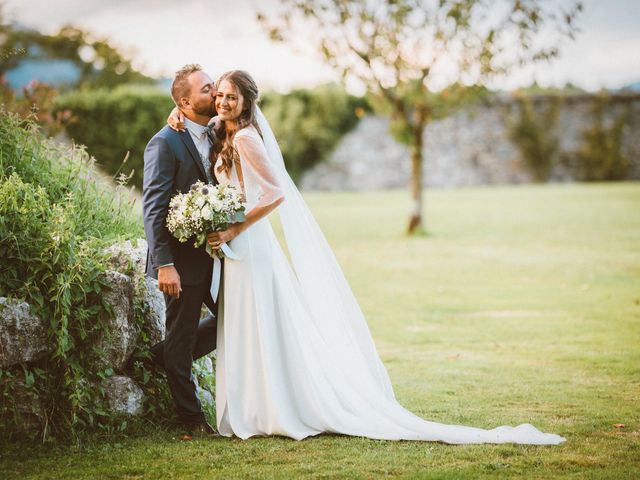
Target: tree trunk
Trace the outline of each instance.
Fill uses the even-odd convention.
[[[423,226],[422,211],[422,165],[423,161],[422,148],[423,140],[422,142],[423,126],[416,128],[413,134],[410,147],[411,157],[411,188],[412,208],[408,228],[408,235],[423,235],[426,233]]]

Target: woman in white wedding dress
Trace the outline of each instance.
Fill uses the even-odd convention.
[[[405,409],[397,402],[387,373],[377,353],[365,319],[328,244],[285,168],[281,154],[270,127],[257,106],[258,89],[247,72],[233,71],[225,74],[218,80],[216,105],[219,117],[225,122],[227,136],[214,168],[219,183],[237,185],[244,190],[247,203],[247,221],[209,236],[210,246],[217,249],[225,241],[240,259],[225,259],[222,297],[218,325],[216,384],[217,425],[221,435],[245,438],[260,435],[284,435],[298,440],[325,432],[381,439],[439,441],[454,444],[496,443],[559,444],[565,440],[562,436],[542,432],[527,423],[516,427],[503,426],[490,430],[431,422],[420,418]],[[279,211],[290,259],[285,255],[266,216],[277,207]]]

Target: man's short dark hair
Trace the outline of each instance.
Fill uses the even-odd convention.
[[[202,71],[201,65],[197,64],[187,64],[176,72],[171,88],[171,95],[176,106],[180,107],[180,98],[187,97],[190,95],[190,87],[188,79],[191,74],[197,71]]]

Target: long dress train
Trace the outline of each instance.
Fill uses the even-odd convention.
[[[440,441],[453,444],[490,443],[558,444],[566,440],[559,435],[541,432],[529,423],[515,427],[503,426],[490,430],[431,422],[418,417],[402,407],[396,400],[388,375],[373,345],[373,341],[364,321],[351,322],[362,315],[344,280],[333,265],[315,264],[318,271],[304,271],[302,258],[294,258],[295,271],[278,241],[268,220],[263,218],[228,243],[241,260],[225,260],[222,298],[218,328],[216,404],[218,429],[222,435],[246,438],[259,435],[281,435],[297,439],[328,432],[379,439]],[[237,169],[233,167],[229,177],[215,169],[220,183],[237,185],[245,190],[249,210],[258,205],[268,205],[285,193],[285,203],[294,200],[290,180],[273,162],[263,139],[256,129],[251,126],[237,132],[234,142],[239,155],[243,182],[239,181]],[[322,236],[319,244],[305,244],[306,252],[289,252],[291,257],[309,256],[326,247]],[[308,216],[298,216],[291,221],[313,223]],[[341,288],[331,289],[326,285],[334,281]]]

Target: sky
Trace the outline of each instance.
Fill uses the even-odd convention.
[[[134,65],[148,75],[171,77],[176,70],[186,63],[199,63],[214,77],[227,70],[244,69],[252,73],[261,88],[284,92],[297,87],[308,87],[339,79],[338,75],[325,65],[303,39],[295,45],[272,43],[256,20],[257,9],[272,10],[280,7],[278,0],[0,0],[5,6],[6,17],[20,24],[47,33],[54,33],[64,24],[72,24],[91,32],[97,37],[104,37],[134,60]],[[531,84],[534,80],[544,86],[561,86],[569,82],[591,91],[603,88],[617,88],[640,81],[640,0],[583,0],[585,10],[579,20],[580,30],[575,42],[566,45],[558,59],[513,73],[496,83],[494,87],[509,90]]]

